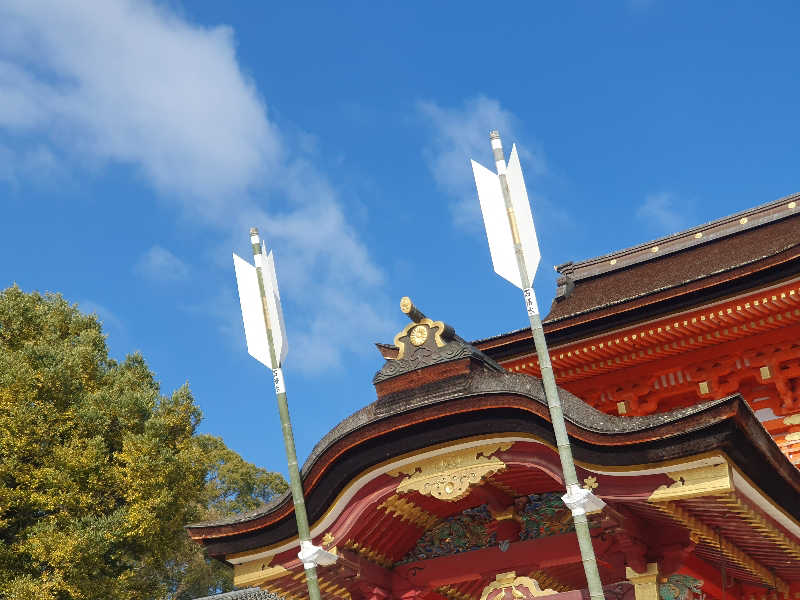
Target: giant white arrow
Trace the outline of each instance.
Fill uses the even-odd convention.
[[[316,567],[320,565],[330,565],[336,562],[338,556],[312,544],[289,413],[282,367],[288,347],[273,254],[267,254],[265,245],[261,241],[257,229],[252,228],[250,234],[255,266],[233,253],[233,257],[248,351],[250,355],[272,370],[274,384],[288,463],[288,469],[300,544],[298,556],[304,565],[310,600],[321,600]]]
[[[567,492],[562,498],[572,513],[590,593],[592,600],[602,600],[604,596],[591,540],[586,513],[601,510],[606,504],[579,484],[556,385],[533,287],[533,280],[540,261],[540,252],[518,154],[514,144],[507,166],[499,133],[493,130],[490,135],[497,173],[492,172],[473,160],[471,162],[487,235],[494,270],[502,277],[522,290],[530,323],[562,467]]]

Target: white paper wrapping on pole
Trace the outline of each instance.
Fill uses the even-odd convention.
[[[516,260],[513,240],[503,197],[501,185],[498,175],[473,160],[471,162],[487,236],[493,265],[495,272],[516,286],[521,288],[519,271]]]
[[[516,217],[519,235],[528,274],[531,280],[521,287],[529,287],[532,282],[540,261],[540,251],[536,234],[529,200],[515,143],[507,164],[506,177],[512,204]]]

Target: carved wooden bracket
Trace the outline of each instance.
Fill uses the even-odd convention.
[[[505,469],[507,465],[498,458],[491,455],[501,450],[507,450],[513,443],[505,443],[474,447],[424,460],[401,468],[387,474],[397,477],[404,473],[407,477],[398,485],[397,492],[402,493],[414,491],[446,501],[456,501],[466,496],[469,492],[470,486],[478,484],[487,476]]]

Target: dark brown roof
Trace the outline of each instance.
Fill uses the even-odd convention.
[[[800,194],[794,194],[672,235],[598,257],[578,262],[568,262],[556,268],[560,275],[557,292],[549,313],[543,321],[548,344],[557,345],[659,316],[683,310],[721,298],[759,288],[800,274]],[[533,352],[530,328],[524,328],[471,342],[497,361]]]
[[[627,267],[576,281],[572,292],[562,300],[554,302],[552,309],[545,319],[550,323],[681,286],[773,257],[800,245],[800,214],[795,214],[784,219],[720,238],[701,245],[696,245],[653,260],[637,263]]]
[[[800,212],[797,205],[800,200],[800,193],[789,195],[767,203],[679,232],[629,248],[615,251],[609,254],[577,262],[569,262],[555,268],[561,274],[569,274],[574,281],[625,268],[635,264],[642,263],[731,235],[743,232],[791,216]]]

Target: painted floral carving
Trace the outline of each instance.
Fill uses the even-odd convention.
[[[522,525],[520,536],[521,540],[531,539],[565,533],[574,531],[574,525],[572,521],[571,513],[562,501],[559,493],[545,493],[543,494],[532,494],[528,496],[528,500],[519,512],[518,517]]]
[[[403,563],[459,553],[491,546],[497,543],[495,536],[488,533],[487,525],[493,520],[485,504],[472,509],[468,509],[457,515],[452,516],[437,524],[424,533],[410,553],[401,562]]]
[[[406,563],[465,552],[498,545],[500,541],[496,535],[498,513],[493,516],[486,504],[467,510],[447,518],[428,529],[420,538],[410,553],[406,555],[400,563]],[[545,493],[519,497],[515,501],[513,519],[520,524],[519,540],[525,540],[572,532],[574,528],[570,512],[563,503],[558,493]],[[507,519],[504,513],[501,519]],[[678,598],[669,600],[687,600]]]
[[[690,600],[695,597],[700,597],[703,581],[687,575],[679,574],[674,574],[667,577],[667,581],[659,585],[659,595],[662,600]]]

